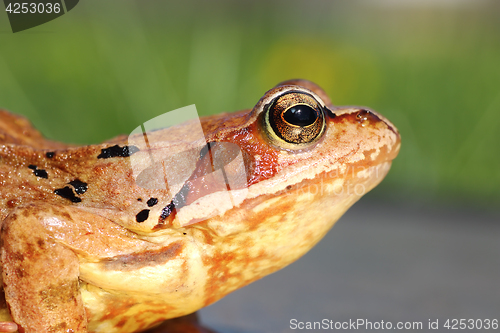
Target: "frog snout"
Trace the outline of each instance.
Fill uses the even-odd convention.
[[[401,139],[400,134],[397,128],[385,117],[379,113],[373,110],[366,108],[362,108],[357,112],[356,116],[356,120],[363,126],[371,125],[380,126],[380,122],[384,125],[385,129],[383,129],[383,135],[387,140],[388,144],[389,152],[387,156],[387,160],[393,160],[397,156],[399,152]]]

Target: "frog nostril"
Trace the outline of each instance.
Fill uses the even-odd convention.
[[[372,122],[380,121],[380,119],[376,114],[371,111],[367,109],[362,109],[358,111],[356,115],[356,119],[362,126],[366,126],[368,124]]]
[[[367,121],[368,121],[371,114],[372,114],[369,110],[363,109],[359,111],[358,112],[356,116],[357,121],[363,126],[364,126]]]
[[[362,110],[358,111],[357,115],[357,119],[367,119],[368,115],[372,113],[369,110],[365,109],[360,109]]]

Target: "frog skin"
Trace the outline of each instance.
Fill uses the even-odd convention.
[[[24,118],[0,111],[0,206],[3,293],[0,298],[0,321],[17,323],[21,332],[82,333],[86,332],[127,333],[148,330],[167,320],[188,315],[218,300],[227,294],[293,262],[315,245],[349,207],[384,178],[400,148],[400,137],[396,127],[378,113],[361,107],[334,107],[325,92],[313,83],[303,80],[291,80],[280,84],[265,93],[253,109],[200,118],[206,143],[193,136],[193,122],[147,133],[150,145],[120,137],[101,144],[77,147],[46,140]],[[179,171],[180,181],[169,188],[153,188],[143,185],[159,179],[144,163],[140,179],[131,167],[131,158],[146,159],[153,150],[161,155],[163,168]],[[229,174],[241,166],[230,166],[234,146],[240,150],[246,174],[244,182],[234,188],[221,188],[217,183],[207,187],[209,177],[216,169],[210,160],[219,155]],[[192,162],[182,160],[185,149],[201,149],[191,171],[186,174],[184,166]],[[240,199],[227,206],[223,194],[229,192]]]

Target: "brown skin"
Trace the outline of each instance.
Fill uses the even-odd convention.
[[[384,118],[372,111],[354,107],[334,108],[325,93],[310,81],[296,80],[283,83],[267,92],[252,110],[201,118],[205,139],[196,135],[196,122],[148,133],[146,143],[142,134],[130,138],[120,137],[100,145],[73,147],[45,140],[25,119],[0,110],[0,208],[3,287],[6,301],[0,309],[0,321],[14,321],[21,327],[20,332],[82,333],[91,332],[137,332],[151,329],[155,332],[210,332],[199,325],[189,314],[216,301],[225,295],[283,267],[297,259],[318,242],[341,215],[358,199],[382,180],[399,150],[400,138],[396,128]],[[284,113],[295,103],[308,106],[310,114],[304,121]]]

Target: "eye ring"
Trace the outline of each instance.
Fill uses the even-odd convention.
[[[288,148],[302,148],[317,141],[323,133],[325,128],[325,118],[323,108],[314,97],[307,93],[296,91],[289,91],[275,98],[266,110],[265,118],[266,128],[269,136],[279,145],[284,145]]]

